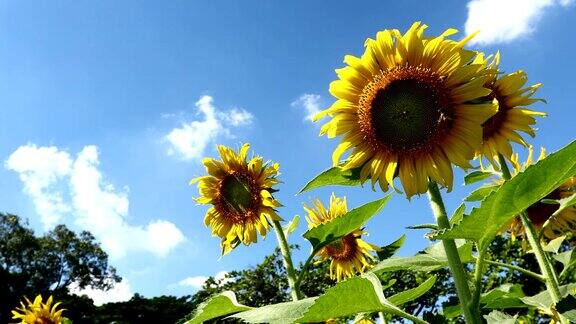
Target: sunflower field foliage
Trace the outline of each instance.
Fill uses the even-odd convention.
[[[416,323],[464,322],[470,324],[483,323],[576,322],[576,282],[569,275],[576,262],[576,251],[564,242],[576,231],[576,140],[549,154],[542,148],[538,159],[529,140],[536,136],[537,119],[546,116],[537,93],[542,83],[529,84],[526,71],[501,71],[500,66],[501,53],[483,53],[467,45],[474,35],[458,38],[456,29],[448,29],[438,35],[427,35],[425,23],[415,22],[407,30],[387,29],[366,40],[361,56],[344,55],[344,67],[336,69],[336,79],[328,87],[335,101],[312,118],[321,124],[320,135],[338,142],[324,170],[312,179],[302,181],[301,193],[328,186],[360,187],[382,193],[381,199],[349,207],[345,196],[332,195],[303,203],[303,220],[298,215],[289,221],[282,217],[282,204],[275,196],[280,183],[280,164],[255,154],[248,143],[237,148],[218,145],[219,157],[204,157],[205,174],[190,181],[199,191],[194,201],[207,207],[203,224],[219,239],[223,258],[241,244],[255,249],[258,241],[268,235],[276,235],[290,300],[254,307],[242,304],[235,291],[227,290],[211,295],[180,323],[191,324],[222,321],[254,323],[385,323],[398,320]],[[427,195],[430,203],[430,223],[411,226],[415,230],[424,230],[431,244],[415,256],[395,256],[406,236],[381,243],[370,240],[367,223],[385,208],[390,199],[399,196],[409,199],[416,195]],[[24,323],[66,323],[63,312],[50,296],[46,302],[39,296],[33,301],[26,299],[13,313],[13,318]],[[456,301],[431,317],[404,307],[432,290],[440,281],[454,286]],[[464,185],[481,185],[470,192],[458,209],[449,215],[444,205],[443,194],[450,194],[454,186],[454,170],[464,171]],[[299,226],[308,228],[302,237],[309,243],[309,255],[299,266],[293,260],[293,247],[288,240]],[[322,265],[333,284],[316,295],[301,286],[318,266]],[[496,242],[520,242],[514,255],[518,260],[503,262],[489,250]],[[412,271],[425,275],[416,286],[395,289],[395,276]],[[513,275],[503,277],[516,272],[546,288],[538,292],[515,281]],[[527,269],[521,258],[532,254],[537,266]]]

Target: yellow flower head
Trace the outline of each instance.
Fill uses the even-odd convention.
[[[536,229],[540,230],[543,229],[543,235],[549,239],[553,239],[562,235],[568,232],[574,232],[576,229],[576,206],[571,206],[561,211],[557,214],[552,216],[558,209],[560,205],[539,201],[531,206],[526,210],[528,217]],[[569,197],[576,193],[576,176],[573,176],[545,197],[544,199],[550,199],[557,200]],[[530,145],[528,158],[523,165],[519,160],[518,154],[513,154],[511,158],[515,174],[524,170],[532,164],[533,149]],[[524,235],[524,228],[520,219],[516,218],[510,224],[509,230],[514,237]],[[538,160],[543,159],[546,155],[545,150],[541,148],[541,153]]]
[[[315,116],[316,121],[327,114],[333,118],[321,128],[321,134],[329,137],[342,136],[342,140],[333,153],[333,164],[348,169],[361,167],[361,180],[371,179],[373,188],[377,181],[384,192],[388,189],[395,177],[399,177],[407,197],[426,192],[429,178],[443,186],[451,189],[453,181],[452,163],[464,168],[472,167],[469,162],[482,142],[482,124],[497,111],[492,101],[486,99],[491,90],[484,88],[487,72],[486,65],[476,53],[462,48],[472,35],[458,42],[448,39],[457,30],[449,29],[437,37],[428,37],[423,34],[427,26],[417,22],[403,35],[397,30],[386,30],[378,32],[375,39],[367,39],[364,53],[360,58],[348,55],[343,59],[347,66],[336,71],[339,79],[331,83],[330,92],[338,99],[331,107]],[[351,153],[341,165],[341,157],[348,149]]]
[[[264,162],[262,157],[256,155],[246,162],[249,145],[244,143],[237,154],[233,149],[222,145],[217,146],[222,160],[207,157],[203,161],[208,175],[193,179],[191,183],[197,182],[200,196],[195,199],[198,203],[214,205],[207,212],[204,219],[205,225],[210,227],[213,235],[220,237],[223,254],[227,254],[240,243],[247,245],[257,242],[257,232],[264,237],[270,225],[270,221],[281,220],[274,209],[282,205],[272,196],[272,187],[279,183],[277,179],[279,164]]]
[[[20,302],[21,307],[12,311],[13,317],[11,318],[21,320],[21,324],[61,324],[63,320],[62,313],[65,309],[57,309],[60,304],[59,302],[52,305],[53,301],[52,295],[47,299],[46,303],[42,303],[42,296],[38,295],[32,303],[28,298],[25,297],[26,304]]]
[[[364,271],[371,266],[370,262],[375,257],[370,253],[379,249],[379,248],[362,240],[361,236],[367,233],[361,229],[357,229],[349,234],[323,248],[318,254],[321,260],[330,260],[330,277],[339,281],[353,276]],[[326,223],[347,213],[347,204],[345,198],[339,198],[332,194],[328,208],[326,208],[320,200],[316,200],[311,207],[304,204],[304,208],[307,213],[306,219],[310,228]]]
[[[530,126],[536,124],[535,116],[546,116],[546,113],[529,110],[525,107],[543,99],[532,98],[532,96],[542,84],[540,83],[527,87],[523,87],[527,81],[527,76],[525,72],[520,70],[513,73],[498,77],[498,71],[500,56],[497,52],[489,66],[491,72],[484,86],[492,90],[489,97],[495,99],[498,103],[498,112],[487,120],[483,125],[483,144],[477,155],[484,156],[494,165],[495,159],[499,153],[511,160],[513,152],[510,142],[512,141],[524,146],[529,146],[517,131],[522,131],[533,137],[535,136],[534,129]]]

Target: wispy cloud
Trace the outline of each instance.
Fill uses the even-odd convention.
[[[79,296],[86,295],[92,299],[95,306],[100,306],[107,303],[118,302],[122,302],[130,300],[134,294],[132,291],[131,286],[127,279],[123,279],[120,283],[115,283],[113,287],[109,290],[101,290],[88,287],[81,289],[73,283],[69,289],[71,293]]]
[[[199,159],[203,157],[206,147],[215,141],[218,136],[225,135],[231,136],[231,128],[249,125],[254,119],[253,115],[244,109],[238,108],[234,108],[228,111],[222,111],[213,104],[213,98],[210,96],[202,96],[195,104],[201,119],[185,122],[170,131],[165,137],[170,146],[168,153],[171,155],[176,155],[185,160],[190,160]]]
[[[191,287],[197,290],[202,288],[202,287],[206,281],[210,277],[204,276],[193,276],[185,278],[177,283],[178,286],[187,287]],[[226,271],[220,271],[213,276],[216,281],[220,281],[223,283],[231,281],[231,279],[225,277],[229,273]]]
[[[39,147],[33,144],[29,144],[20,147],[10,155],[5,164],[7,169],[17,172],[24,186],[23,191],[32,199],[37,213],[46,230],[57,224],[69,220],[80,229],[92,232],[112,258],[120,258],[130,251],[147,251],[159,256],[164,256],[186,239],[183,234],[173,223],[163,220],[155,220],[144,226],[128,224],[127,219],[129,206],[128,187],[118,190],[111,184],[105,181],[99,167],[98,147],[94,146],[85,146],[73,160],[69,153],[54,146],[48,147]]]
[[[466,34],[470,34],[477,31],[481,31],[478,35],[472,39],[471,44],[480,44],[484,45],[509,42],[519,38],[531,35],[546,9],[558,6],[566,7],[573,4],[575,0],[473,0],[468,2],[468,16],[465,25]]]
[[[312,121],[313,116],[321,110],[321,96],[317,94],[303,94],[296,100],[291,103],[291,106],[298,108],[303,110],[305,114],[304,120],[308,121]]]

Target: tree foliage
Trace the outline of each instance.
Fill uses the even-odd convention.
[[[89,232],[83,231],[79,235],[62,225],[58,225],[52,230],[41,236],[35,236],[33,231],[16,215],[0,213],[0,322],[7,323],[10,310],[17,306],[23,296],[33,297],[39,294],[50,295],[62,298],[68,295],[70,286],[73,283],[81,288],[88,286],[99,289],[107,289],[115,282],[121,281],[115,269],[108,264],[108,256],[101,248],[99,244]]]

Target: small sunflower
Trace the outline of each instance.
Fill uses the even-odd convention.
[[[373,186],[378,182],[383,191],[387,191],[395,177],[399,177],[407,197],[426,192],[429,178],[450,190],[453,182],[452,163],[464,168],[471,168],[470,161],[482,143],[482,124],[496,112],[495,103],[485,98],[492,92],[485,87],[487,69],[482,57],[463,48],[472,35],[458,42],[446,38],[458,31],[450,28],[437,37],[425,37],[424,30],[428,27],[417,22],[403,35],[397,30],[386,30],[378,32],[375,39],[367,39],[364,53],[360,58],[348,55],[344,59],[346,67],[336,70],[339,79],[330,84],[330,93],[338,99],[331,107],[317,114],[315,121],[326,115],[333,116],[322,128],[320,135],[326,134],[329,138],[343,136],[342,140],[333,153],[333,164],[344,169],[361,168],[360,174],[362,182],[370,178]],[[341,165],[341,156],[348,150],[352,152]]]
[[[533,137],[535,136],[534,128],[530,127],[536,123],[535,116],[546,116],[545,113],[531,110],[524,107],[539,101],[544,101],[541,99],[532,98],[537,89],[541,87],[542,83],[538,83],[528,87],[523,87],[527,81],[527,76],[525,72],[520,70],[513,73],[498,77],[498,72],[500,57],[499,53],[497,53],[488,67],[490,72],[484,86],[492,90],[488,98],[495,99],[498,103],[498,112],[483,123],[483,144],[477,155],[483,155],[494,165],[495,159],[499,153],[511,160],[513,152],[510,142],[513,141],[526,147],[529,146],[517,131],[522,131]]]
[[[565,209],[556,215],[552,215],[558,210],[559,205],[540,201],[527,208],[526,212],[529,219],[537,230],[542,230],[545,237],[549,239],[553,239],[567,233],[576,231],[576,206],[572,206]],[[576,176],[573,176],[545,197],[543,199],[548,199],[557,200],[569,197],[576,193]],[[519,160],[518,154],[513,154],[511,158],[515,170],[515,174],[522,171],[532,164],[533,148],[529,146],[529,153],[526,161],[523,165]],[[524,228],[520,219],[516,217],[510,224],[509,230],[514,237],[524,235]],[[539,160],[543,159],[546,155],[545,150],[541,149]]]
[[[65,309],[57,309],[60,304],[59,302],[52,305],[54,297],[50,296],[44,304],[42,301],[42,296],[38,295],[32,303],[28,298],[25,297],[26,305],[22,302],[20,302],[21,307],[11,311],[13,315],[12,319],[20,319],[22,324],[61,324],[63,321],[62,313]]]
[[[264,162],[262,157],[256,155],[246,162],[249,145],[244,143],[237,154],[233,149],[222,145],[217,146],[222,161],[207,157],[203,161],[208,175],[192,179],[191,183],[198,182],[200,197],[194,199],[199,203],[213,205],[206,213],[204,221],[205,225],[210,227],[213,235],[220,237],[223,254],[227,254],[240,243],[247,245],[257,242],[257,232],[264,237],[270,227],[270,222],[281,219],[274,209],[282,205],[271,195],[275,190],[271,188],[279,183],[277,177],[280,164]]]
[[[362,240],[361,236],[367,233],[360,229],[356,229],[355,231],[337,240],[320,250],[318,255],[322,261],[330,260],[330,277],[339,281],[353,276],[357,273],[362,272],[370,266],[370,261],[374,259],[371,253],[378,250],[379,248]],[[332,193],[328,210],[318,198],[313,204],[313,208],[304,204],[304,208],[308,215],[306,218],[310,228],[326,223],[347,213],[347,206],[346,199],[337,197]]]

